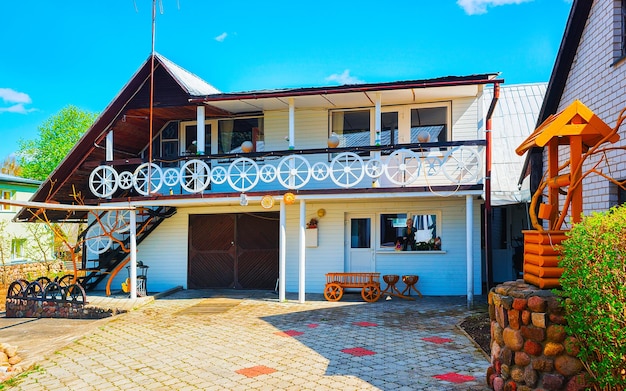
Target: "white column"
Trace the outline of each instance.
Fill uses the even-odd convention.
[[[286,298],[285,296],[286,276],[286,209],[284,200],[281,199],[280,204],[280,231],[279,244],[280,248],[279,257],[279,302],[284,302]]]
[[[137,299],[137,255],[136,232],[136,219],[135,210],[131,209],[129,214],[130,234],[130,269],[130,299]]]
[[[378,146],[381,144],[381,93],[376,93],[375,98],[376,96],[375,105],[375,145]]]
[[[107,133],[106,138],[106,161],[112,161],[113,159],[113,131],[111,130]]]
[[[288,127],[289,149],[295,149],[295,102],[294,98],[289,98],[289,110]]]
[[[473,289],[474,281],[473,266],[474,262],[473,255],[473,195],[466,195],[466,262],[467,284],[467,303],[468,309],[473,309],[473,298],[474,294]]]
[[[300,200],[300,210],[299,233],[299,302],[304,304],[305,300],[305,279],[306,275],[305,270],[306,263],[305,258],[306,247],[305,246],[305,231],[306,209],[306,205],[304,200]]]
[[[197,107],[197,138],[196,136],[197,143],[196,147],[198,155],[205,155],[207,151],[204,151],[205,145],[205,107],[201,105]]]

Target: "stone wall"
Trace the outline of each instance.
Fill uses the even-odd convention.
[[[101,308],[87,306],[82,302],[31,299],[11,298],[6,298],[6,318],[57,318],[80,319],[98,319],[108,317],[124,311],[114,311],[110,309],[105,310]]]
[[[585,390],[583,382],[584,377],[582,363],[576,356],[578,352],[576,339],[566,334],[564,312],[557,297],[549,290],[542,290],[521,280],[502,283],[491,290],[488,298],[491,323],[491,365],[487,371],[487,380],[490,387],[496,391],[509,390],[525,391],[534,390]]]
[[[6,265],[0,266],[0,275],[2,279],[1,283],[8,285],[13,281],[20,279],[25,279],[31,281],[42,276],[46,276],[50,273],[65,273],[72,274],[72,271],[67,271],[64,262],[60,261],[54,261],[50,262],[36,262],[14,265]]]

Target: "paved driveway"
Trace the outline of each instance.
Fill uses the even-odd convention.
[[[144,390],[378,390],[486,390],[484,378],[488,362],[482,353],[454,326],[467,315],[464,298],[443,298],[427,297],[410,302],[396,298],[369,304],[361,301],[358,294],[347,294],[341,302],[329,303],[319,295],[309,295],[304,305],[293,301],[278,303],[274,294],[259,292],[214,291],[182,291],[146,304],[138,309],[87,328],[84,335],[39,363],[38,369],[28,374],[14,389],[31,390]]]

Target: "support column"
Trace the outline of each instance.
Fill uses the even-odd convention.
[[[111,130],[107,133],[106,138],[106,156],[105,160],[108,161],[112,161],[113,159],[113,140],[114,142],[113,135],[113,131]]]
[[[137,249],[136,236],[136,212],[133,208],[129,213],[130,235],[130,242],[129,246],[130,252],[130,299],[137,299]]]
[[[375,108],[375,145],[380,147],[381,143],[381,121],[382,123],[381,116],[381,93],[376,93]]]
[[[280,220],[279,224],[280,226],[279,247],[280,245],[279,254],[279,302],[284,302],[286,298],[285,296],[286,276],[286,209],[285,202],[281,198],[280,205]]]
[[[288,127],[289,149],[292,150],[295,148],[295,102],[294,98],[289,98],[289,108]]]
[[[466,195],[466,262],[467,284],[467,309],[473,309],[474,292],[473,288],[474,282],[474,274],[473,239],[473,195]]]
[[[305,279],[306,275],[305,270],[306,262],[305,257],[306,251],[305,234],[306,212],[306,204],[304,200],[300,200],[300,205],[299,233],[299,302],[304,304],[305,300]]]
[[[197,143],[196,147],[197,155],[205,155],[207,151],[204,151],[205,147],[205,107],[201,105],[202,106],[197,106],[197,138],[196,136]]]

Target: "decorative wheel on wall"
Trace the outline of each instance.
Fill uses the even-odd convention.
[[[214,166],[211,171],[211,181],[216,184],[222,184],[226,182],[228,175],[228,173],[226,169],[222,166]]]
[[[105,223],[107,230],[119,233],[124,233],[130,230],[130,214],[135,212],[130,210],[115,210],[107,213],[105,219]]]
[[[64,296],[68,301],[80,303],[86,303],[86,294],[83,287],[78,284],[72,284],[64,288]]]
[[[102,198],[106,198],[114,194],[118,187],[118,174],[114,168],[105,165],[101,165],[92,171],[89,178],[89,186],[92,193],[98,197]]]
[[[27,298],[42,298],[43,296],[43,289],[42,285],[38,282],[36,281],[32,281],[34,282],[29,283],[25,290],[24,291],[24,297]]]
[[[362,289],[361,295],[363,299],[367,302],[374,302],[378,300],[381,294],[380,287],[376,284],[366,284]]]
[[[477,152],[469,148],[461,146],[453,148],[444,158],[443,171],[444,175],[451,181],[455,183],[465,183],[470,182],[477,178],[481,170],[481,165],[480,158]]]
[[[133,187],[133,174],[128,171],[124,171],[119,174],[118,179],[119,187],[124,190],[127,190]]]
[[[27,286],[28,286],[29,282],[23,279],[19,279],[14,281],[9,285],[7,292],[7,297],[15,298],[22,297]]]
[[[283,157],[277,167],[277,177],[282,186],[288,189],[298,189],[307,184],[311,176],[311,167],[308,161],[303,157],[299,155],[291,155]]]
[[[109,235],[100,224],[96,223],[87,231],[86,238],[86,243],[87,247],[92,253],[97,254],[101,254],[108,250],[111,245],[111,238]]]
[[[180,170],[180,183],[182,188],[188,192],[193,193],[198,193],[204,191],[209,185],[211,178],[211,171],[208,165],[200,160],[195,159],[187,161],[183,164]]]
[[[312,170],[311,174],[314,180],[321,181],[327,179],[330,174],[330,169],[328,165],[324,162],[316,162],[312,167],[311,171]]]
[[[260,177],[258,165],[252,159],[246,158],[238,158],[229,165],[228,172],[228,182],[233,189],[240,192],[245,192],[253,188],[258,182]]]
[[[133,183],[135,190],[142,195],[146,196],[157,192],[162,186],[163,173],[160,167],[154,163],[144,163],[138,166],[133,175]]]
[[[259,170],[259,175],[261,180],[265,183],[270,183],[276,179],[276,167],[269,164],[264,164],[266,165],[261,166]]]
[[[387,164],[385,166],[385,172],[388,178],[392,183],[403,186],[412,183],[418,178],[419,168],[419,158],[413,151],[406,149],[401,149],[395,151],[389,155]]]
[[[50,282],[45,286],[43,295],[44,299],[49,300],[54,300],[59,301],[64,299],[63,292],[61,287],[59,283],[55,282]]]
[[[433,176],[438,175],[440,171],[443,163],[439,157],[435,156],[427,156],[421,158],[422,160],[421,165],[425,175],[429,176]]]
[[[339,284],[335,283],[330,283],[325,286],[324,292],[324,296],[327,301],[338,301],[342,298],[343,294],[343,289]]]
[[[176,168],[171,167],[164,170],[163,171],[163,184],[166,186],[171,187],[176,186],[179,184],[180,180],[180,172],[184,170],[182,170],[182,167],[180,171]]]
[[[374,179],[378,178],[382,175],[384,171],[384,167],[383,163],[380,158],[371,158],[365,165],[365,173],[370,177]]]
[[[365,173],[363,161],[359,156],[351,152],[344,152],[339,154],[331,161],[330,168],[330,175],[332,180],[336,185],[344,188],[348,188],[354,186],[360,182],[364,176]]]
[[[71,285],[72,282],[74,278],[74,275],[70,274],[67,274],[63,276],[57,281],[61,288],[67,287],[67,286]]]

